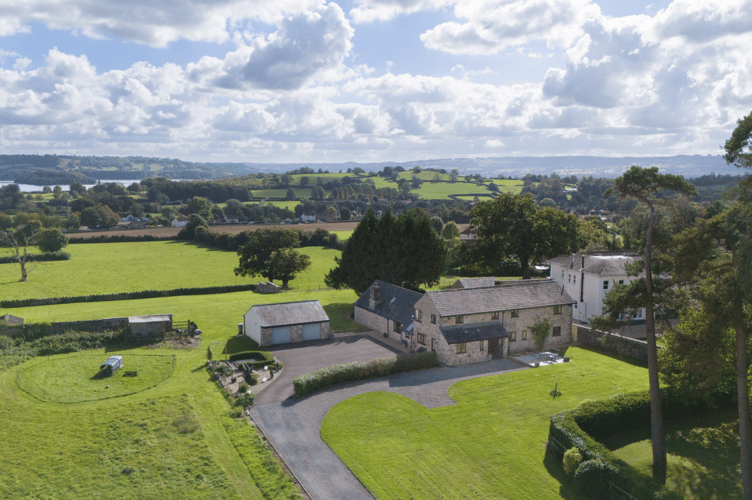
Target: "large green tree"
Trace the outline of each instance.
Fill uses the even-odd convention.
[[[268,268],[268,275],[281,280],[283,288],[287,288],[290,280],[295,278],[295,275],[303,271],[309,267],[311,262],[309,256],[298,252],[291,248],[283,248],[272,253],[266,264]],[[272,277],[268,279],[272,282]]]
[[[272,260],[272,256],[277,252],[284,249],[299,246],[299,232],[287,229],[274,229],[264,228],[250,233],[248,242],[238,250],[239,264],[234,271],[236,275],[253,277],[260,275],[271,281],[278,277],[275,273],[274,263],[279,262],[280,256],[277,256],[277,260]]]
[[[695,193],[695,188],[682,177],[668,174],[659,174],[657,167],[642,168],[634,165],[616,180],[614,187],[606,190],[605,197],[617,192],[620,198],[633,198],[647,206],[649,211],[643,255],[645,277],[644,282],[644,304],[646,312],[646,333],[651,410],[651,430],[654,476],[661,480],[665,480],[667,461],[662,415],[655,328],[652,264],[653,230],[656,224],[655,207],[659,199],[669,193],[681,192],[690,195]]]
[[[443,241],[432,227],[430,219],[424,212],[415,209],[396,217],[389,208],[378,220],[373,210],[369,209],[346,243],[340,257],[335,258],[336,266],[327,275],[325,279],[327,285],[336,288],[349,287],[361,295],[376,278],[399,286],[416,289],[423,285],[432,285],[438,282],[446,267],[446,249]]]
[[[487,267],[493,268],[492,262],[499,262],[506,257],[514,257],[520,264],[523,278],[530,278],[531,272],[530,265],[554,256],[575,251],[578,246],[577,217],[556,208],[538,206],[531,194],[518,195],[502,194],[492,201],[484,201],[477,204],[471,211],[471,227],[477,228],[478,238],[477,246],[471,254],[476,259],[485,261]]]
[[[42,225],[40,221],[31,217],[36,217],[36,214],[30,214],[20,213],[15,218],[15,227],[8,228],[7,230],[0,230],[0,246],[9,247],[13,255],[20,264],[21,277],[20,282],[28,282],[28,272],[26,267],[28,256],[28,246],[36,244],[37,238],[42,229]]]

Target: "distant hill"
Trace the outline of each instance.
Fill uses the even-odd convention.
[[[688,178],[712,174],[744,174],[739,169],[726,163],[721,156],[684,155],[665,157],[619,157],[575,156],[460,158],[449,158],[400,162],[396,161],[364,163],[349,162],[335,163],[214,163],[189,162],[177,159],[138,157],[49,155],[0,155],[0,180],[43,186],[76,182],[93,183],[97,180],[138,180],[149,177],[162,176],[174,179],[197,180],[210,180],[254,173],[283,173],[305,167],[323,171],[336,172],[357,168],[370,172],[382,171],[385,166],[401,166],[408,170],[415,167],[451,170],[456,169],[463,175],[479,173],[485,177],[522,177],[528,173],[545,175],[555,172],[562,176],[571,175],[615,178],[634,164],[642,166],[659,166],[664,173],[681,174]]]
[[[414,167],[444,169],[448,171],[456,169],[462,174],[472,174],[479,173],[485,177],[506,176],[522,177],[526,174],[548,174],[555,172],[560,175],[591,175],[595,177],[617,177],[632,165],[646,166],[658,166],[663,173],[679,174],[688,177],[696,177],[713,173],[738,175],[744,173],[732,165],[727,165],[722,156],[680,155],[665,157],[617,157],[577,156],[458,158],[437,159],[399,162],[358,163],[354,162],[334,163],[245,163],[250,170],[272,173],[280,173],[305,167],[332,172],[337,172],[358,167],[371,172],[380,171],[387,166],[401,166],[408,170]]]
[[[228,163],[197,163],[174,159],[145,157],[79,156],[63,155],[0,155],[0,180],[37,185],[69,184],[73,182],[93,183],[97,180],[139,180],[147,177],[162,176],[174,179],[218,179],[248,173],[249,169],[244,164]]]

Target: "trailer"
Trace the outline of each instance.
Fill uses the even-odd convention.
[[[111,375],[123,366],[123,356],[116,355],[112,356],[100,366],[100,371],[102,371],[109,375]]]

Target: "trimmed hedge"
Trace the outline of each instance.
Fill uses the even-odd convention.
[[[267,351],[241,351],[229,355],[228,359],[231,361],[245,360],[264,361],[271,363],[274,362],[273,354]]]
[[[36,262],[59,261],[70,260],[72,256],[68,253],[63,251],[58,251],[54,252],[50,252],[38,254],[29,254],[25,257],[27,262]],[[15,263],[19,263],[19,259],[15,255],[11,256],[0,257],[0,264]]]
[[[395,358],[383,358],[365,362],[353,362],[334,365],[296,377],[293,381],[295,395],[302,396],[310,394],[327,387],[337,384],[391,375],[408,371],[433,367],[438,364],[436,352],[424,352],[415,354],[400,355]]]
[[[652,499],[679,499],[680,495],[667,491],[648,476],[639,472],[617,457],[596,439],[604,439],[612,435],[644,427],[650,426],[650,397],[648,391],[616,395],[609,399],[584,403],[574,410],[566,411],[552,416],[549,431],[549,444],[548,451],[561,460],[564,453],[550,444],[553,440],[566,450],[576,446],[584,460],[575,474],[575,484],[582,485],[583,493],[593,496],[604,491],[593,492],[589,485],[611,483],[639,498]],[[695,399],[673,388],[661,388],[664,424],[675,422],[709,411],[714,407],[732,405],[732,394],[717,394],[710,399]]]
[[[177,236],[164,236],[142,235],[138,236],[124,235],[98,235],[100,236],[84,237],[73,237],[69,238],[69,244],[103,243],[134,242],[163,241],[168,240],[177,240]]]
[[[45,305],[110,301],[165,297],[179,296],[202,295],[226,293],[255,290],[256,284],[243,284],[241,285],[233,285],[206,287],[183,288],[164,290],[153,290],[95,295],[61,297],[49,298],[34,298],[15,300],[8,300],[0,301],[0,307],[7,308],[19,308]]]

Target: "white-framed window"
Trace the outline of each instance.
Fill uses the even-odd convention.
[[[464,323],[464,319],[462,315],[457,315],[459,316],[455,316],[455,324],[462,324]]]
[[[519,316],[519,310],[515,310],[517,309],[510,311],[510,317],[513,318],[518,318]]]
[[[574,275],[573,276],[573,284],[576,284],[576,277],[578,276]]]
[[[417,309],[415,309],[415,321],[421,322],[422,318],[422,311]]]
[[[560,305],[554,305],[553,308],[553,313],[554,315],[558,315],[562,314],[562,306]]]
[[[609,282],[608,280],[604,280],[603,283],[603,288],[604,290],[608,290],[609,286]]]
[[[527,340],[527,330],[522,330],[521,335],[521,340],[523,341]]]
[[[564,269],[562,269],[561,274],[562,280],[564,277],[565,273]]]
[[[515,342],[516,340],[516,332],[512,331],[514,332],[509,332],[509,341],[511,342]]]
[[[466,353],[466,344],[467,343],[464,342],[456,344],[456,350],[458,354],[465,353]]]
[[[622,285],[624,285],[624,280],[622,279],[623,280],[619,280],[619,284]]]
[[[431,322],[432,324],[436,324],[436,316],[435,314],[431,314]]]
[[[571,282],[571,278],[572,276],[570,273],[568,276],[568,282],[572,283]]]
[[[484,340],[480,340],[479,343],[479,350],[481,351],[485,351],[485,342]]]
[[[426,345],[426,338],[425,334],[419,333],[417,335],[417,342],[422,345]]]

